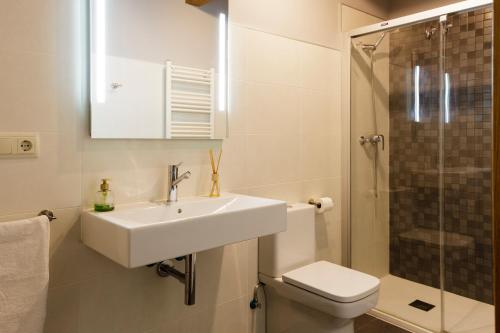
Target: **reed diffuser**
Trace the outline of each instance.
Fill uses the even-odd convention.
[[[211,191],[209,196],[212,197],[219,197],[220,195],[219,173],[218,175],[222,153],[222,150],[220,150],[218,155],[217,164],[214,157],[214,153],[213,149],[210,149],[209,152],[211,162],[212,172],[212,186]]]

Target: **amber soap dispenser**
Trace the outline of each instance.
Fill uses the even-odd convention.
[[[99,212],[103,212],[112,211],[114,208],[114,200],[113,195],[110,189],[109,188],[109,180],[107,179],[102,179],[102,182],[100,186],[100,190],[96,194],[94,207],[95,211]]]

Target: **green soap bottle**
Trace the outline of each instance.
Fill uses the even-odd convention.
[[[110,189],[109,188],[109,180],[107,179],[102,179],[102,182],[100,186],[100,190],[96,194],[94,207],[95,211],[100,212],[106,212],[114,210],[114,200],[113,195]]]

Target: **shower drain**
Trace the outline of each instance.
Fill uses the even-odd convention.
[[[422,301],[417,299],[409,304],[409,305],[418,309],[424,311],[428,312],[429,311],[435,307],[435,305]]]

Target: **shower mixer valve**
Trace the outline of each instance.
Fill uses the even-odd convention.
[[[360,136],[359,141],[360,144],[363,145],[369,143],[373,145],[377,145],[379,143],[383,144],[382,145],[382,150],[386,149],[385,148],[385,139],[384,135],[380,134],[373,134],[375,135],[365,136]]]

